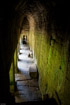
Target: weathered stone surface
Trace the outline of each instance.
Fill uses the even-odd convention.
[[[37,79],[38,74],[37,70],[37,66],[34,64],[30,66],[29,70],[29,74],[31,78],[33,78]]]
[[[29,59],[28,56],[27,50],[26,52],[25,49],[22,49],[22,53],[23,51],[22,56],[24,56],[20,58],[21,62],[20,60],[20,66],[19,64],[18,67],[21,66],[21,69],[20,67],[19,69],[20,73],[16,73],[15,76],[16,85],[17,89],[15,95],[15,99],[16,103],[24,102],[33,101],[40,101],[41,99],[41,94],[39,89],[39,85],[37,79],[37,68],[35,64],[36,63],[30,62],[33,61],[33,58]],[[24,64],[24,59],[26,59],[27,57],[27,60]],[[28,70],[26,70],[26,68],[28,65]],[[22,67],[21,65],[21,63],[23,65]],[[24,45],[23,48],[25,47]],[[36,72],[36,76],[35,74]]]
[[[15,79],[16,83],[18,81],[22,81],[25,80],[23,81],[28,80],[31,78],[29,77],[27,77],[21,73],[17,73],[16,75],[15,73]]]
[[[28,42],[35,55],[37,62],[39,73],[39,84],[42,95],[43,95],[46,93],[48,93],[51,97],[55,92],[58,94],[55,98],[58,96],[61,101],[61,104],[64,103],[64,105],[70,104],[70,93],[69,91],[70,87],[69,83],[70,77],[70,66],[69,68],[70,62],[69,64],[70,53],[69,55],[70,50],[69,46],[70,46],[70,8],[69,4],[70,4],[68,1],[58,0],[13,0],[6,1],[1,0],[0,5],[0,50],[1,48],[0,53],[0,84],[1,82],[0,91],[0,99],[3,100],[9,101],[9,72],[10,66],[12,62],[15,50],[17,47],[17,43],[19,42],[20,34],[23,33],[28,35]],[[27,71],[23,73],[26,74],[27,74],[28,76]]]

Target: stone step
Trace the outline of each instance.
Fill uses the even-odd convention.
[[[25,85],[33,87],[38,87],[38,82],[34,80],[23,80],[25,81],[21,80],[23,81],[17,81],[17,85]]]
[[[29,69],[29,74],[32,79],[37,79],[38,77],[38,73],[37,66],[34,64],[32,64]]]

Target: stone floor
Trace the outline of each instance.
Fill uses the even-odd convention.
[[[37,72],[35,59],[31,57],[28,57],[29,53],[31,53],[32,52],[29,47],[28,45],[20,45],[20,49],[18,55],[18,62],[17,62],[19,73],[16,73],[15,75],[16,89],[17,87],[15,94],[15,102],[18,103],[36,101],[41,101],[41,95],[38,84],[38,80],[35,78],[31,78],[30,74],[29,76],[30,72],[30,68],[32,67],[34,69],[31,69],[31,74],[32,72],[36,73]]]

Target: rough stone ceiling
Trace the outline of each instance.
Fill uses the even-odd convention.
[[[18,18],[24,16],[29,14],[27,13],[34,15],[34,16],[36,19],[38,15],[39,18],[39,14],[41,17],[41,13],[42,14],[46,11],[45,15],[47,13],[48,13],[47,17],[48,21],[52,22],[60,28],[64,28],[61,30],[65,30],[67,28],[65,27],[69,27],[67,29],[68,31],[70,24],[69,25],[70,21],[69,12],[70,8],[69,10],[70,5],[69,7],[68,2],[66,2],[58,0],[57,1],[55,0],[9,0],[11,1],[6,2],[8,1],[1,1],[0,6],[0,13],[1,17],[5,18],[6,21],[9,21],[11,18],[11,21],[14,17]]]
[[[22,14],[23,15],[24,14],[31,13],[39,11],[42,11],[43,10],[43,6],[41,5],[40,1],[35,1],[37,0],[31,1],[33,0],[26,0],[24,1],[20,0],[22,1],[18,3],[15,9],[15,11],[16,11],[21,15]]]

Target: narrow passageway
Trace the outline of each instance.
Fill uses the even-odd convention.
[[[23,105],[26,103],[30,103],[30,105],[35,103],[35,105],[39,104],[50,105],[50,103],[54,105],[70,105],[70,6],[68,1],[58,0],[9,0],[8,2],[5,0],[6,1],[1,0],[0,5],[0,50],[1,48],[0,55],[0,104],[10,105],[14,105],[16,103],[20,104],[21,102]],[[20,39],[24,39],[24,44],[19,44]],[[28,46],[26,43],[25,39],[27,39]]]
[[[19,72],[20,73],[16,73],[15,76],[16,87],[17,89],[15,95],[15,102],[18,103],[25,102],[36,101],[40,101],[41,99],[41,95],[38,84],[37,75],[37,69],[35,61],[35,59],[31,56],[28,54],[32,53],[32,52],[29,47],[29,46],[25,44],[26,45],[21,44],[20,46],[20,50],[19,51],[17,64]]]

